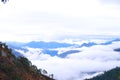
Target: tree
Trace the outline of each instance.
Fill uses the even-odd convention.
[[[37,71],[39,75],[40,74],[42,73],[42,69],[38,69]]]
[[[35,65],[32,65],[31,67],[34,72],[37,72],[38,69],[37,68]]]
[[[49,77],[53,79],[54,75],[52,74],[50,74]]]
[[[0,58],[2,56],[2,52],[0,50]]]
[[[47,73],[47,72],[48,71],[44,70],[42,71],[45,76]]]
[[[18,59],[22,64],[22,65],[26,67],[26,69],[29,69],[31,67],[32,63],[26,58],[22,56],[21,55]]]

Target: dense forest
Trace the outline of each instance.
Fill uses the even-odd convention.
[[[42,69],[38,69],[35,65],[31,65],[33,64],[26,58],[22,56],[17,57],[13,54],[11,49],[9,48],[8,47],[5,43],[0,42],[0,80],[54,80],[53,78],[53,74],[48,75],[50,76],[45,75],[48,74],[46,70]]]
[[[120,80],[120,67],[117,67],[108,71],[105,71],[104,74],[102,74],[90,79],[84,79],[87,80]]]

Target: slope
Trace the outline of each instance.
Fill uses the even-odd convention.
[[[43,74],[42,69],[38,69],[35,65],[31,65],[33,64],[26,58],[22,56],[18,57],[17,57],[13,54],[11,49],[9,48],[8,47],[6,44],[0,42],[0,80],[54,80],[53,77],[53,73],[51,77],[51,78]],[[48,73],[46,72],[48,71],[44,70],[43,69],[44,73]]]

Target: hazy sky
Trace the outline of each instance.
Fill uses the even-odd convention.
[[[8,0],[10,1],[5,4],[0,3],[0,40],[7,41],[5,40],[12,41],[20,41],[39,40],[54,40],[58,39],[67,38],[67,36],[74,36],[78,37],[81,35],[85,34],[89,35],[93,34],[92,35],[98,34],[96,35],[119,35],[120,33],[120,1],[118,0]]]

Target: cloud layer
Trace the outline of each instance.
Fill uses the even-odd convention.
[[[22,55],[23,54],[31,60],[33,64],[37,65],[37,67],[44,69],[45,69],[49,72],[47,73],[53,73],[55,78],[59,80],[83,80],[84,78],[88,78],[92,76],[96,75],[96,74],[96,73],[92,75],[92,73],[97,72],[98,72],[97,74],[101,73],[103,71],[105,71],[114,68],[118,66],[120,66],[120,53],[114,51],[115,48],[119,48],[120,42],[115,42],[109,45],[96,45],[92,47],[88,48],[77,48],[77,50],[81,50],[81,52],[73,54],[68,55],[66,58],[60,58],[56,56],[52,57],[50,55],[42,53],[41,50],[42,49],[37,49],[29,48],[28,47],[29,51],[25,53],[21,51]],[[65,49],[69,50],[68,48]],[[20,53],[20,50],[19,51]]]

